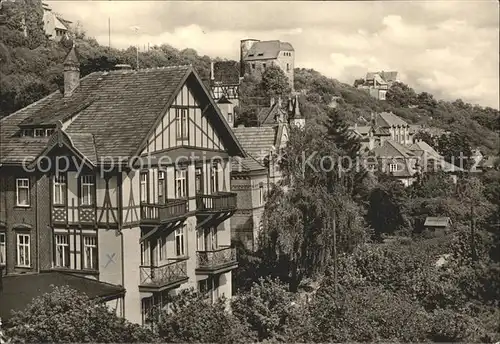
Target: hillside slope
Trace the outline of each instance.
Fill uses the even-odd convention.
[[[338,107],[350,122],[354,122],[361,116],[368,119],[371,112],[391,111],[412,123],[425,124],[457,132],[465,135],[473,147],[479,147],[489,154],[498,151],[499,110],[470,105],[458,100],[454,102],[438,101],[425,92],[418,95],[409,88],[398,85],[387,94],[388,101],[379,101],[372,98],[367,94],[351,86],[326,77],[311,69],[296,68],[295,73],[295,89],[304,91],[301,101],[302,111],[307,118],[321,122],[332,100],[337,98]],[[15,2],[3,2],[0,11],[0,62],[0,117],[7,115],[43,97],[62,85],[63,71],[62,61],[72,42],[64,41],[57,43],[50,41],[44,36],[40,0],[20,0]],[[136,66],[136,51],[134,47],[123,50],[115,49],[99,45],[94,39],[86,37],[83,31],[74,32],[81,57],[81,75],[84,76],[94,71],[109,70],[119,63],[124,63]],[[198,55],[194,49],[178,50],[166,44],[153,47],[148,51],[139,53],[139,67],[144,68],[184,64],[192,64],[203,79],[208,80],[210,69],[210,62],[218,59]],[[20,19],[24,13],[28,27],[28,38],[24,37]]]

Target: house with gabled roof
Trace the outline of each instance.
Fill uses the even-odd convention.
[[[42,275],[49,272],[63,272],[118,286],[126,291],[119,305],[114,304],[120,314],[132,322],[146,323],[153,306],[164,307],[168,296],[184,288],[195,287],[214,302],[219,296],[232,297],[231,273],[238,266],[235,249],[231,246],[230,218],[237,210],[236,195],[230,189],[231,158],[247,156],[223,114],[192,66],[176,66],[152,69],[94,72],[80,79],[77,49],[73,46],[64,63],[64,91],[58,91],[0,120],[0,247],[7,276],[25,274]]]
[[[386,72],[382,71],[380,72],[369,72],[367,73],[363,83],[358,85],[357,88],[364,90],[370,94],[373,97],[380,100],[385,100],[387,92],[394,82],[399,82],[397,71]]]
[[[272,65],[280,67],[288,78],[290,87],[293,91],[294,87],[294,70],[295,52],[293,46],[287,42],[282,42],[278,40],[262,41],[254,39],[246,39],[240,41],[240,76],[244,76],[246,73],[260,76],[264,72],[266,68]]]
[[[42,3],[43,13],[43,22],[45,34],[52,40],[56,41],[60,41],[64,37],[68,35],[69,26],[73,23],[68,20],[64,19],[53,12],[49,5],[45,3]]]

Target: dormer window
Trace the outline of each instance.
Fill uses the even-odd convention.
[[[34,137],[41,137],[45,136],[45,130],[43,129],[34,129]]]
[[[54,129],[52,128],[35,128],[33,129],[22,129],[20,135],[20,136],[25,137],[49,137],[54,133]]]
[[[252,57],[254,56],[254,54],[250,54],[247,56]]]
[[[264,54],[263,53],[259,53],[258,56],[263,56]]]

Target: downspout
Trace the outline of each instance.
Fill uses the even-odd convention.
[[[40,249],[39,251],[40,243],[40,226],[41,226],[39,217],[38,216],[38,211],[39,193],[38,191],[39,185],[38,181],[35,185],[36,185],[35,190],[35,196],[36,200],[35,207],[36,230],[36,252],[37,257],[36,268],[36,272],[39,273],[40,271]],[[50,188],[49,191],[50,193]]]

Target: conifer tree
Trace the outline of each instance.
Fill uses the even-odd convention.
[[[337,109],[329,109],[328,113],[328,117],[326,121],[327,136],[338,148],[342,150],[345,155],[350,157],[351,159],[355,159],[359,151],[361,146],[358,138],[354,137],[350,132],[347,124],[342,117],[340,113]]]

